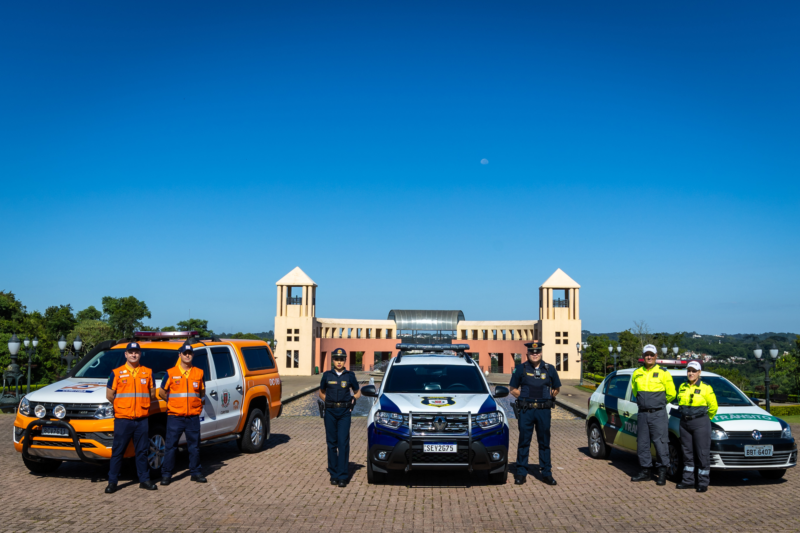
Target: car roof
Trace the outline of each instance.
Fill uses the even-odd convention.
[[[250,339],[221,339],[218,341],[203,341],[192,343],[192,347],[196,349],[208,346],[223,346],[227,345],[248,346],[268,346],[267,341]],[[175,340],[159,340],[161,341],[138,342],[143,349],[152,349],[173,350],[177,351],[185,344],[185,340],[173,341]],[[127,342],[113,345],[112,349],[123,349],[127,347]]]
[[[473,366],[473,362],[464,359],[463,357],[449,354],[438,354],[425,353],[421,354],[403,354],[399,359],[395,358],[393,365],[418,365],[420,364],[464,366]]]

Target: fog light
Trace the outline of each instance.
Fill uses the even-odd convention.
[[[386,460],[388,453],[385,451],[380,451],[377,456],[379,460]]]
[[[44,406],[40,405],[37,405],[34,410],[34,414],[39,418],[44,418],[46,414],[46,410]]]
[[[66,408],[62,405],[58,405],[53,409],[53,413],[55,417],[59,419],[63,419],[66,415]]]
[[[497,452],[493,452],[491,455],[492,462],[493,461],[499,461],[501,457],[501,454]]]

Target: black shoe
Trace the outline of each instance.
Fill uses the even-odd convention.
[[[667,468],[665,467],[659,467],[657,480],[656,482],[657,486],[662,486],[666,485]]]
[[[190,479],[193,482],[203,483],[207,483],[207,479],[202,475],[198,475],[194,476],[191,476]]]
[[[160,483],[161,486],[168,486],[171,482],[171,478],[169,478],[165,477],[164,479],[163,477]]]
[[[635,482],[649,481],[651,478],[651,472],[650,468],[643,468],[637,475],[632,477],[630,481]]]
[[[343,488],[347,486],[347,481],[345,480],[339,480],[337,484],[339,488]]]
[[[331,485],[333,486],[338,484],[338,481],[334,479],[331,479],[330,482]]]
[[[546,484],[553,486],[557,485],[557,481],[551,476],[545,476],[547,477],[543,477],[542,481]]]
[[[521,485],[525,483],[526,481],[526,477],[522,476],[514,476],[515,484],[517,485]]]
[[[106,487],[104,492],[107,494],[113,494],[117,489],[117,484],[115,483],[108,483],[107,487]]]
[[[157,486],[156,484],[151,482],[152,481],[149,481],[145,482],[141,482],[138,487],[147,490],[157,490]]]
[[[707,492],[708,488],[706,487],[698,487],[696,490],[696,492]]]
[[[683,482],[676,484],[676,489],[690,489],[695,488],[695,485],[694,484],[682,483]]]

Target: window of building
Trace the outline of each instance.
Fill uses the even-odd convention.
[[[557,338],[555,340],[555,344],[561,344],[561,339]]]
[[[286,355],[286,368],[291,368],[292,366],[292,352],[291,350],[287,350]],[[248,364],[248,369],[250,369],[249,365]]]
[[[555,336],[558,337],[560,337],[560,332],[555,332]]]
[[[569,354],[566,353],[562,354],[562,361],[563,371],[567,372],[568,370],[568,355]]]
[[[562,335],[564,337],[568,337],[568,332],[563,332]]]
[[[296,350],[294,352],[294,368],[299,368],[299,352],[300,351]]]
[[[515,340],[515,334],[514,330],[509,330],[510,332],[511,339],[512,341]]]
[[[381,338],[381,334],[382,330],[381,328],[376,328],[375,331],[375,337],[376,339],[380,339]]]
[[[299,342],[299,337],[294,337],[294,341],[297,342]]]
[[[347,338],[351,338],[353,328],[347,328]]]
[[[557,371],[561,371],[561,356],[560,352],[555,354],[556,358],[556,369]]]
[[[294,332],[295,335],[298,335],[299,333],[299,329],[295,329]]]
[[[497,330],[492,330],[492,340],[497,340]]]
[[[478,340],[478,330],[472,330],[472,340]]]
[[[392,338],[392,334],[393,330],[391,329],[387,329],[386,332],[387,337],[385,338],[390,339]]]
[[[507,340],[506,337],[506,330],[501,330],[502,332],[502,340]]]
[[[461,340],[467,340],[467,334],[466,330],[462,330],[461,333]]]
[[[292,341],[292,337],[291,336],[287,336],[287,339],[286,337],[287,342],[291,342]]]
[[[292,330],[291,329],[287,329],[287,334],[292,334]]]

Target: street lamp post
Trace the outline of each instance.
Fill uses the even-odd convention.
[[[612,355],[613,353],[614,348],[613,347],[610,343],[609,345],[608,348],[609,355]],[[604,366],[604,373],[608,372],[607,371],[607,363]],[[615,366],[614,371],[616,371],[616,363]],[[607,358],[606,361],[607,362]]]
[[[79,354],[81,350],[83,343],[82,339],[81,339],[79,333],[74,340],[73,342],[74,354],[74,358],[79,358]],[[70,370],[70,369],[69,365],[68,368],[68,374]]]
[[[620,344],[618,344],[618,345],[616,348],[617,354],[613,357],[615,357],[615,373],[617,369],[617,360],[621,355],[621,349],[622,349]]]
[[[665,344],[661,346],[662,355],[666,360],[666,356],[668,351],[668,348]]]
[[[28,357],[27,374],[27,380],[26,395],[30,394],[31,378],[31,374],[32,356],[35,352],[39,342],[38,337],[39,336],[35,336],[32,342],[26,336],[24,343]]]
[[[69,355],[65,357],[64,354],[67,346],[67,342],[64,336],[65,335],[61,335],[57,342],[58,347],[60,352],[60,360],[67,361],[69,366],[72,358],[68,359]]]
[[[679,347],[678,347],[677,343],[675,343],[672,349],[675,356],[677,356],[679,351]]]
[[[11,363],[6,369],[3,374],[3,384],[2,397],[9,398],[19,399],[19,388],[18,384],[21,374],[17,360],[17,355],[19,351],[21,343],[15,333],[8,343],[8,347],[11,357]],[[10,391],[12,380],[15,384],[15,394],[11,396]],[[8,382],[9,394],[6,394],[6,384]]]
[[[576,349],[580,357],[581,357],[580,362],[580,385],[583,386],[584,384],[584,361],[585,353],[589,346],[588,342],[583,341],[582,345],[580,342],[576,343]]]
[[[769,369],[775,366],[774,362],[777,358],[778,354],[777,346],[774,343],[769,351],[771,360],[766,358],[761,362],[763,351],[757,343],[753,353],[758,361],[756,366],[760,366],[765,372],[766,411],[770,414],[770,392],[769,385],[770,387]]]

